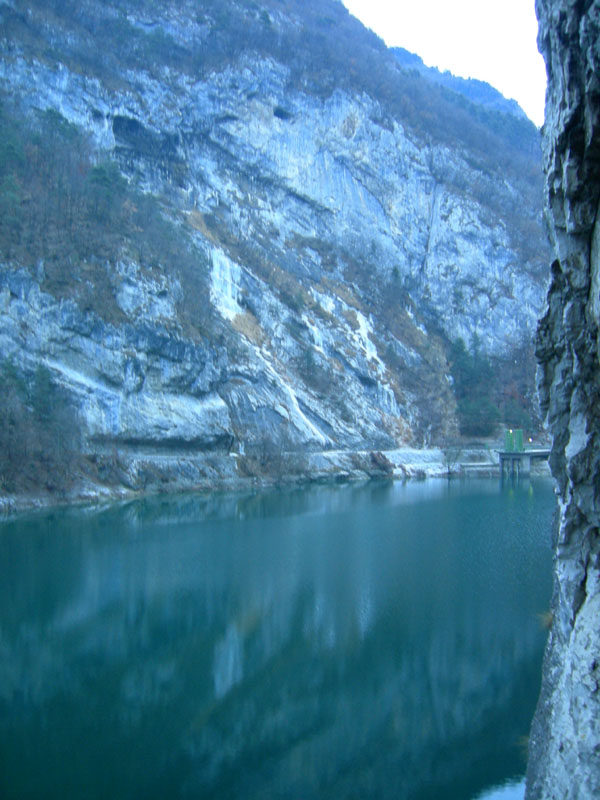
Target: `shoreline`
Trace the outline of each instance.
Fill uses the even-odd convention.
[[[0,518],[23,512],[65,507],[70,505],[91,506],[130,501],[151,496],[217,492],[221,493],[318,485],[332,485],[374,480],[417,481],[433,478],[464,479],[475,477],[501,478],[499,463],[493,462],[490,448],[472,447],[461,451],[460,460],[450,461],[441,448],[398,448],[393,450],[329,451],[306,453],[274,453],[259,459],[250,459],[242,454],[207,454],[177,458],[165,456],[157,457],[142,456],[129,459],[120,465],[121,483],[105,484],[89,479],[66,493],[0,494]],[[551,475],[547,463],[533,474]]]

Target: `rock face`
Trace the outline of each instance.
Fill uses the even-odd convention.
[[[261,12],[254,3],[190,3],[22,2],[0,3],[0,82],[4,95],[33,126],[58,118],[60,130],[86,138],[95,192],[109,176],[102,164],[115,163],[130,195],[120,203],[120,220],[153,197],[160,209],[156,221],[182,243],[175,256],[147,255],[152,229],[134,247],[127,235],[112,255],[58,251],[52,258],[29,255],[22,242],[0,263],[0,357],[24,365],[43,364],[70,397],[82,423],[86,451],[103,454],[118,451],[120,461],[144,458],[143,470],[126,468],[131,486],[143,488],[153,470],[164,475],[184,456],[196,461],[188,482],[195,483],[208,452],[230,466],[239,454],[423,446],[456,432],[456,405],[448,360],[449,344],[460,337],[469,345],[474,334],[485,352],[507,356],[531,336],[542,305],[545,286],[545,246],[536,199],[536,156],[517,149],[524,166],[513,169],[488,159],[467,100],[458,100],[456,143],[425,131],[377,90],[341,85],[326,90],[312,77],[299,80],[280,43],[306,34],[310,4],[268,2]],[[518,139],[523,129],[534,152],[536,139],[524,121],[494,111],[491,142]],[[391,87],[407,77],[397,60],[376,44],[370,53]],[[220,41],[236,27],[257,31],[255,44],[223,54]],[[350,24],[341,3],[318,5],[322,29]],[[357,43],[369,36],[357,23]],[[434,103],[448,102],[446,95],[433,94]]]
[[[546,60],[549,75],[544,142],[548,218],[556,257],[546,312],[539,326],[538,349],[541,400],[554,440],[550,464],[558,485],[560,512],[556,549],[556,579],[552,626],[546,655],[542,694],[532,731],[527,798],[598,798],[600,794],[600,537],[600,382],[598,326],[600,318],[600,225],[598,218],[600,187],[600,3],[563,0],[539,0],[536,4],[540,25],[539,44]]]

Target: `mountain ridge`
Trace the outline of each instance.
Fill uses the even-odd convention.
[[[528,120],[533,126],[533,123],[516,100],[507,98],[490,84],[476,78],[465,78],[455,75],[449,70],[442,71],[435,67],[427,66],[419,56],[401,47],[392,47],[391,50],[403,66],[425,76],[431,80],[444,86],[448,89],[465,97],[476,105],[481,105],[503,113],[507,113],[523,120]]]
[[[43,365],[79,420],[83,460],[107,461],[111,448],[118,451],[129,486],[170,485],[173,477],[160,478],[166,459],[150,470],[136,461],[136,451],[171,450],[179,487],[187,480],[177,465],[182,442],[197,449],[200,464],[215,449],[233,469],[260,477],[274,451],[371,450],[442,442],[464,430],[485,431],[503,416],[533,421],[532,336],[545,288],[545,240],[536,193],[541,180],[533,135],[521,142],[522,121],[459,103],[453,117],[447,92],[403,71],[392,53],[338,4],[286,1],[183,4],[69,2],[57,0],[1,6],[3,125],[9,147],[2,157],[3,203],[12,210],[2,227],[4,297],[0,349],[4,361]],[[485,391],[473,383],[476,372],[493,364]],[[32,375],[24,375],[24,393],[33,391]],[[93,467],[92,481],[113,469]],[[199,483],[198,466],[188,483]]]

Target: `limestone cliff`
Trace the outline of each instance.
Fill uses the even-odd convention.
[[[600,2],[565,0],[539,0],[536,4],[540,25],[539,44],[546,60],[549,78],[544,135],[547,210],[555,254],[547,308],[539,327],[540,396],[554,440],[550,463],[558,485],[560,513],[556,546],[556,579],[552,626],[545,660],[543,692],[532,730],[527,797],[588,800],[600,797],[600,541],[598,533],[600,522],[600,382],[598,325],[600,318],[600,224],[598,220],[600,181]]]
[[[41,364],[79,421],[82,450],[99,464],[93,478],[135,487],[209,484],[223,477],[256,473],[288,453],[421,446],[455,434],[457,399],[453,384],[451,344],[460,338],[498,359],[495,374],[509,376],[499,392],[508,403],[515,394],[517,354],[529,341],[543,302],[547,263],[539,202],[537,132],[529,121],[476,105],[408,70],[336,2],[183,2],[13,1],[0,3],[0,82],[5,142],[1,155],[0,358],[32,375]]]

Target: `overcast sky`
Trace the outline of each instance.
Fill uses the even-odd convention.
[[[533,0],[342,0],[349,11],[380,36],[390,46],[400,46],[419,55],[427,65],[450,71],[459,76],[477,78],[491,84],[507,97],[516,99],[527,114],[538,126],[542,124],[546,78],[544,63],[536,45],[537,27]]]

